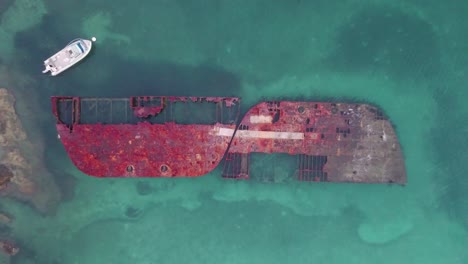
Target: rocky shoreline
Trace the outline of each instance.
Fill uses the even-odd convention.
[[[31,206],[43,215],[54,213],[61,200],[60,190],[56,184],[52,175],[47,169],[43,161],[44,146],[42,142],[37,142],[42,137],[37,135],[29,138],[19,117],[15,108],[16,99],[12,91],[0,87],[0,198],[8,198],[25,203]],[[0,252],[2,252],[0,259],[1,261],[17,254],[20,248],[10,238],[10,234],[3,232],[0,236]],[[0,212],[0,227],[7,230],[14,220],[14,216],[10,216],[7,212]],[[22,96],[21,92],[18,92],[17,96]]]
[[[30,204],[41,213],[50,213],[54,211],[60,199],[60,193],[50,173],[42,162],[43,150],[40,144],[33,142],[29,139],[17,114],[15,108],[15,98],[11,92],[4,88],[0,88],[0,129],[0,196],[13,198]]]

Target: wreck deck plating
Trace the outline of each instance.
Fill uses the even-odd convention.
[[[100,177],[151,177],[202,176],[214,170],[224,157],[223,176],[229,178],[250,178],[256,173],[249,170],[251,153],[284,153],[296,159],[295,170],[290,174],[296,179],[306,181],[393,183],[406,184],[406,176],[403,157],[397,137],[391,124],[378,108],[364,104],[350,104],[319,102],[302,102],[280,101],[262,102],[252,107],[238,123],[240,107],[238,98],[212,97],[186,97],[142,96],[127,98],[102,98],[52,97],[53,112],[57,120],[58,134],[69,156],[78,169],[89,175]],[[270,172],[262,180],[275,181],[274,172]]]

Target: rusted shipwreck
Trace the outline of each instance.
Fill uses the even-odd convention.
[[[406,174],[403,156],[397,136],[391,123],[379,108],[366,104],[322,102],[280,101],[262,101],[242,114],[238,97],[184,97],[162,96],[138,96],[127,98],[90,98],[57,96],[51,98],[58,135],[74,165],[85,174],[98,177],[194,177],[204,175],[216,169],[221,162],[222,176],[226,178],[244,179],[253,178],[268,181],[295,179],[302,181],[374,183],[387,183],[406,184]],[[276,158],[258,158],[258,154],[263,157],[272,155]]]

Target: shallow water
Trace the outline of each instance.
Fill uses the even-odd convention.
[[[55,214],[41,215],[27,205],[6,199],[0,200],[0,208],[16,217],[7,233],[20,245],[20,253],[11,259],[12,263],[369,263],[468,263],[468,200],[467,159],[468,108],[464,102],[468,95],[468,46],[466,38],[468,5],[466,1],[400,1],[321,1],[231,1],[227,0],[177,1],[164,0],[132,2],[120,0],[107,1],[16,0],[16,4],[1,6],[0,62],[25,78],[0,81],[0,87],[30,91],[30,96],[17,99],[19,116],[25,104],[38,115],[25,124],[29,137],[37,137],[46,144],[45,161],[62,193],[62,201]],[[196,179],[97,179],[82,174],[74,168],[57,138],[49,101],[51,95],[105,96],[160,95],[241,96],[245,108],[263,98],[300,98],[310,100],[349,100],[376,103],[387,113],[395,126],[404,152],[408,177],[407,186],[343,184],[306,184],[302,183],[266,184],[221,180],[218,171]],[[93,52],[84,62],[58,77],[41,75],[42,61],[76,36],[98,37]],[[27,86],[20,82],[29,79]]]

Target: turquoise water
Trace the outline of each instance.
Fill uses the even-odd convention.
[[[468,18],[468,1],[397,1],[393,0],[301,1],[160,0],[135,2],[120,0],[108,1],[13,0],[0,2],[0,86],[12,90],[16,94],[18,112],[30,139],[45,145],[43,159],[54,180],[35,192],[49,202],[43,214],[28,204],[5,198],[0,199],[0,210],[14,216],[14,222],[0,228],[0,238],[9,237],[22,249],[14,258],[0,260],[6,263],[74,264],[85,263],[242,263],[468,263],[468,181],[466,177],[468,156],[468,108],[465,103],[468,93]],[[219,171],[196,179],[97,179],[84,175],[75,169],[57,139],[49,101],[50,95],[107,96],[140,95],[168,95],[241,96],[245,107],[265,98],[293,98],[347,100],[371,102],[380,106],[394,123],[404,152],[408,176],[408,186],[286,183],[282,184],[265,184],[249,181],[228,181],[220,179]],[[57,77],[41,75],[42,61],[75,37],[97,38],[93,52],[85,62]]]

